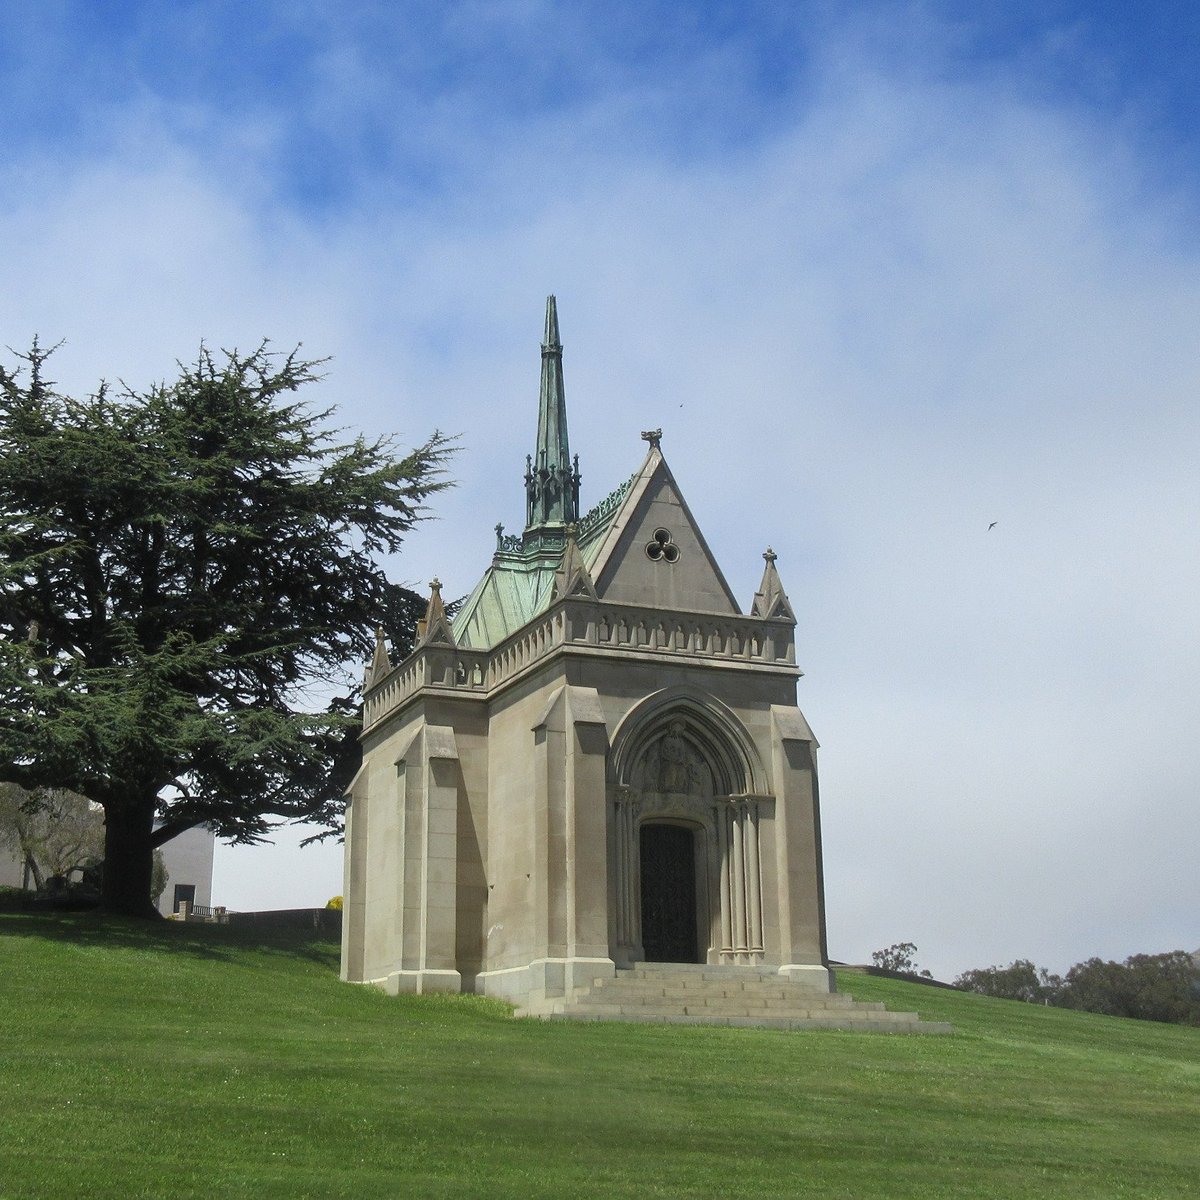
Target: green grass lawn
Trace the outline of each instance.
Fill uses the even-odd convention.
[[[470,997],[395,999],[336,980],[336,946],[285,934],[201,926],[100,923],[92,917],[0,915],[0,1193],[1,1197],[792,1196],[1182,1197],[1200,1195],[1200,1031],[1033,1007],[850,973],[841,975],[842,990],[953,1023],[960,1032],[941,1037],[514,1021],[502,1005]]]

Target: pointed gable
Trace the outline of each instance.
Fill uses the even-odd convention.
[[[658,443],[660,431],[642,435],[651,443],[646,459],[604,536],[591,566],[597,596],[608,601],[681,610],[737,615],[741,611],[663,457]]]
[[[751,605],[751,615],[766,618],[788,620],[794,624],[796,620],[795,614],[784,590],[775,565],[778,556],[769,546],[763,557],[766,563],[762,580]]]

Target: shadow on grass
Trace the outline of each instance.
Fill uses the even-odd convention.
[[[309,929],[248,925],[220,925],[132,919],[93,912],[78,913],[0,913],[0,938],[17,937],[65,942],[80,945],[99,945],[185,955],[215,961],[228,961],[247,950],[303,959],[335,972],[338,966],[339,948],[337,940]]]

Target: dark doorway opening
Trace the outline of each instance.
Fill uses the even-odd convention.
[[[640,830],[641,901],[643,951],[646,962],[698,962],[695,845],[695,835],[692,829],[672,824],[646,824]]]
[[[177,884],[174,889],[173,908],[173,912],[178,913],[180,909],[181,902],[187,902],[190,906],[194,906],[196,889],[195,885],[189,884]]]

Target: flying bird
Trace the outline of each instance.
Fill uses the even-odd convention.
[[[992,521],[988,527],[988,531],[990,531],[997,525],[998,521]]]

